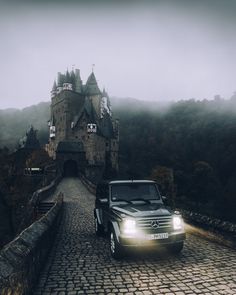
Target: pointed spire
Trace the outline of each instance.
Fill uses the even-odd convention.
[[[75,83],[76,79],[74,70],[73,69],[70,73],[70,78],[73,90],[75,90],[76,86],[75,88]]]
[[[51,92],[51,98],[52,98],[56,95],[57,91],[57,85],[55,79],[53,85]]]
[[[57,87],[56,81],[54,79],[53,88],[52,86],[52,91],[56,91]]]
[[[88,78],[88,81],[87,79],[85,90],[86,94],[92,95],[101,94],[101,92],[97,84],[97,82],[93,71]]]
[[[103,87],[102,96],[105,97],[109,98],[107,93],[105,89],[105,87]]]
[[[58,73],[57,81],[58,87],[62,87],[64,82],[65,82],[65,76],[59,72]]]
[[[71,79],[70,75],[68,71],[68,69],[67,69],[65,77],[65,83],[71,83]]]
[[[82,91],[82,81],[80,75],[80,71],[79,69],[75,69],[75,91],[79,93],[83,92]]]

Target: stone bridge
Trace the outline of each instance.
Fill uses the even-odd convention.
[[[198,236],[188,233],[184,249],[180,255],[176,256],[171,255],[163,250],[153,253],[134,253],[120,261],[116,261],[111,258],[107,238],[99,238],[95,236],[93,224],[94,195],[88,191],[78,178],[65,178],[58,185],[56,192],[62,191],[64,195],[64,204],[62,221],[46,264],[40,275],[37,284],[32,292],[36,295],[43,294],[115,294],[146,294],[184,295],[197,294],[236,294],[236,254],[235,250]]]

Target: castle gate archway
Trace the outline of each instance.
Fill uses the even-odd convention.
[[[74,160],[68,160],[64,162],[63,169],[63,176],[66,177],[73,177],[78,176],[78,166],[76,161]]]

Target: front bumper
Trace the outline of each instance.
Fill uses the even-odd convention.
[[[137,247],[148,246],[163,245],[167,245],[179,243],[184,241],[186,237],[186,235],[184,231],[180,231],[182,232],[174,232],[168,233],[168,238],[160,239],[152,239],[148,238],[148,235],[140,235],[142,236],[136,235],[125,235],[120,233],[118,237],[119,242],[122,246],[127,247]]]

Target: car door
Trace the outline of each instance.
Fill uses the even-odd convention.
[[[108,184],[104,183],[101,183],[97,185],[96,195],[96,199],[95,206],[97,216],[99,224],[103,225],[103,226],[105,230],[107,229],[108,217],[107,215],[109,207],[109,195]]]

